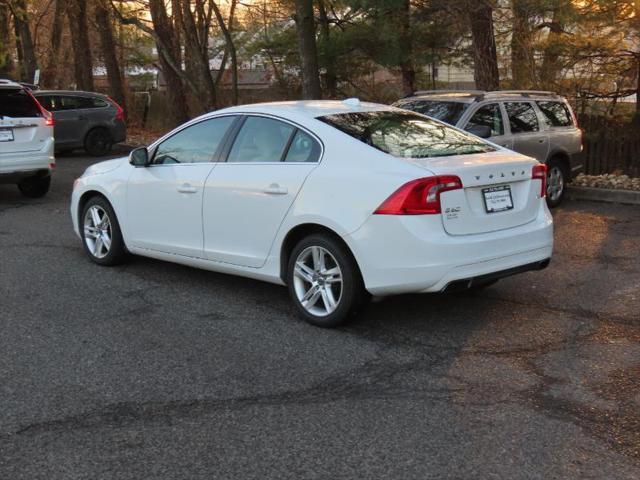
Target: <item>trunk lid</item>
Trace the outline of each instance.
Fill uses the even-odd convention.
[[[540,180],[531,180],[533,166],[537,164],[536,160],[511,152],[501,152],[420,159],[410,159],[411,162],[437,175],[457,175],[461,180],[464,188],[441,193],[442,220],[446,232],[451,235],[464,235],[484,233],[516,227],[534,221],[539,210]]]

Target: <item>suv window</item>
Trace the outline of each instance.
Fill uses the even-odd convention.
[[[87,97],[64,95],[37,95],[41,103],[46,106],[45,108],[50,111],[58,111],[84,109],[98,108],[110,106],[107,101],[94,97]]]
[[[266,117],[250,116],[247,118],[238,134],[228,157],[228,162],[280,162],[283,158],[285,151],[288,146],[293,133],[296,129],[292,125]]]
[[[460,131],[436,121],[414,113],[397,111],[374,111],[366,112],[337,114],[320,117],[318,119],[355,138],[379,150],[400,158],[421,158],[493,152],[495,149],[483,141],[469,134]]]
[[[564,102],[538,101],[537,104],[544,116],[546,123],[550,126],[557,127],[573,126],[573,121],[572,116],[567,106]]]
[[[507,102],[504,104],[507,112],[511,129],[511,133],[514,134],[540,131],[539,130],[539,122],[534,108],[532,104],[524,102]]]
[[[213,162],[216,153],[227,131],[236,117],[232,116],[226,116],[205,120],[185,128],[164,141],[157,147],[154,155],[153,164],[184,164]]]
[[[410,100],[412,101],[398,102],[397,107],[417,112],[431,117],[452,125],[455,125],[467,108],[468,104],[461,102],[442,101],[420,100]]]
[[[317,162],[320,154],[320,146],[316,140],[306,133],[298,129],[291,143],[284,161],[287,162]]]
[[[4,88],[0,88],[0,118],[4,117],[17,118],[28,118],[41,117],[42,113],[38,104],[33,99],[26,90],[22,89]]]
[[[504,125],[500,107],[499,104],[494,103],[483,106],[476,111],[466,125],[465,129],[469,130],[471,127],[480,126],[487,126],[491,128],[491,137],[504,135]]]

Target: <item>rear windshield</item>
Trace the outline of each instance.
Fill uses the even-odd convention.
[[[457,123],[468,106],[466,103],[459,102],[445,101],[417,100],[411,100],[407,101],[404,101],[397,104],[398,107],[420,113],[453,125]]]
[[[495,151],[493,147],[476,137],[457,130],[444,124],[410,112],[386,111],[347,113],[319,117],[318,119],[359,140],[379,150],[400,158],[424,158],[483,153]]]
[[[39,107],[29,94],[23,89],[8,89],[0,88],[0,118],[25,118],[41,117],[41,112]]]

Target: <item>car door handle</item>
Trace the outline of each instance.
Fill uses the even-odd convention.
[[[197,192],[196,188],[187,183],[184,184],[177,188],[177,191],[181,193],[192,194]]]
[[[277,184],[271,184],[270,186],[263,190],[264,193],[272,195],[285,195],[288,193],[288,189],[284,187],[282,187]]]

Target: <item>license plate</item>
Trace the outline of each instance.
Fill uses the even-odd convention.
[[[482,192],[485,206],[487,213],[494,213],[514,209],[510,186],[508,185],[503,185],[492,187],[482,189]]]
[[[13,130],[11,129],[0,129],[0,142],[6,142],[13,141],[14,139]]]

